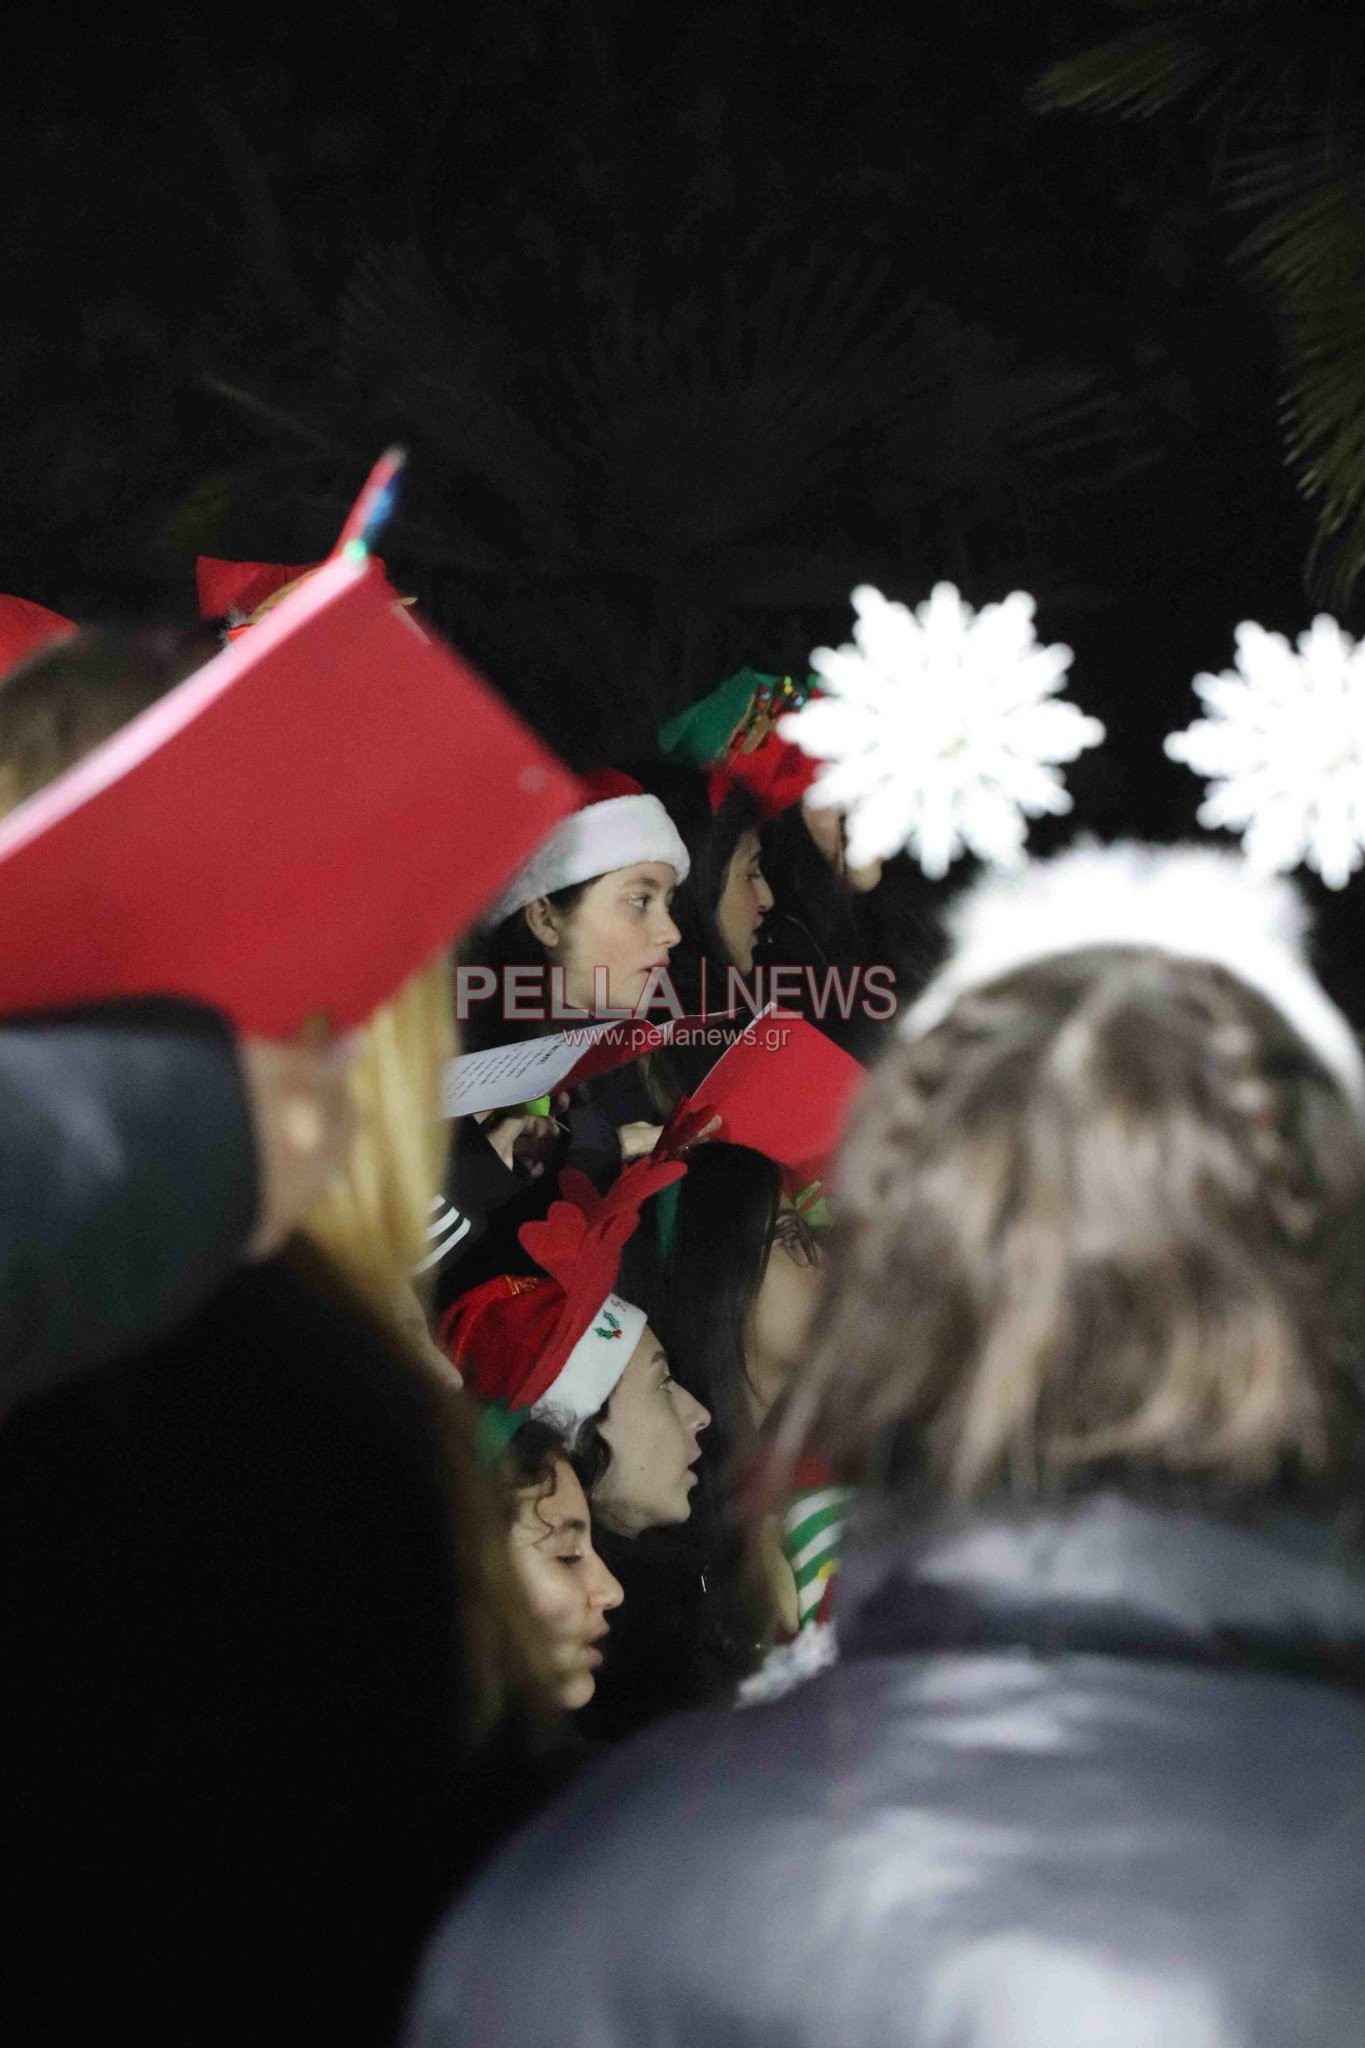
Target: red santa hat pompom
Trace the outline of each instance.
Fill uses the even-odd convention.
[[[643,1159],[624,1170],[604,1197],[583,1174],[569,1168],[560,1178],[561,1195],[543,1221],[522,1226],[521,1243],[543,1268],[544,1276],[499,1276],[455,1301],[442,1323],[441,1340],[452,1360],[481,1401],[498,1406],[515,1425],[516,1418],[544,1420],[570,1437],[604,1405],[618,1382],[645,1328],[645,1312],[614,1293],[622,1248],[636,1228],[642,1203],[686,1173],[683,1162]]]
[[[588,800],[563,820],[488,910],[482,922],[490,930],[538,898],[640,862],[662,862],[673,867],[678,884],[685,880],[691,866],[687,849],[664,805],[629,777],[614,770],[600,770],[581,778]]]

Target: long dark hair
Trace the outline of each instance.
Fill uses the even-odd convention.
[[[762,868],[775,898],[775,915],[769,936],[777,940],[783,923],[793,924],[810,939],[827,964],[861,956],[864,936],[856,895],[834,870],[814,841],[798,804],[767,823],[761,832]]]
[[[460,964],[469,967],[485,967],[493,971],[499,993],[506,988],[505,972],[512,967],[546,968],[548,955],[529,927],[524,909],[518,909],[488,932],[475,931],[460,950]],[[535,1026],[505,1018],[499,1001],[472,1003],[467,1017],[461,1017],[461,1034],[465,1051],[481,1051],[533,1035]],[[561,916],[571,914],[591,882],[583,881],[546,894],[546,899]]]
[[[731,1679],[752,1668],[775,1622],[750,1553],[747,1507],[741,1496],[753,1475],[757,1436],[749,1405],[745,1339],[754,1302],[765,1275],[781,1199],[781,1168],[756,1150],[709,1142],[696,1150],[680,1188],[674,1228],[666,1257],[651,1205],[625,1252],[621,1286],[647,1309],[677,1379],[711,1411],[712,1423],[703,1434],[691,1518],[681,1534],[692,1548],[711,1597],[698,1620],[718,1668]]]
[[[535,1419],[525,1422],[507,1444],[498,1468],[505,1492],[504,1505],[509,1521],[515,1516],[518,1495],[535,1488],[539,1499],[554,1490],[556,1465],[562,1461],[571,1467],[591,1505],[592,1491],[611,1461],[610,1447],[600,1434],[600,1421],[605,1417],[607,1403],[569,1438],[547,1422]]]
[[[710,1007],[719,1008],[731,962],[717,924],[717,912],[731,858],[743,833],[759,829],[759,810],[751,794],[740,786],[728,792],[718,809],[712,811],[707,779],[700,771],[669,765],[653,764],[637,773],[638,779],[664,804],[684,841],[691,865],[687,879],[680,885],[673,900],[672,914],[682,939],[673,956],[673,980],[689,1010],[700,1007],[700,962],[706,961]]]
[[[712,1141],[696,1148],[678,1190],[676,1217],[667,1258],[663,1254],[650,1209],[626,1251],[621,1285],[646,1308],[677,1379],[712,1412],[712,1424],[703,1437],[703,1463],[724,1482],[734,1464],[753,1449],[754,1430],[748,1405],[745,1334],[767,1267],[782,1192],[781,1169],[773,1160],[747,1147]]]

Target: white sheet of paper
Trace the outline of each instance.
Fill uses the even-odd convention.
[[[450,1118],[509,1107],[551,1093],[601,1034],[619,1026],[614,1019],[599,1024],[543,1036],[456,1057],[447,1064],[443,1080],[443,1116]]]

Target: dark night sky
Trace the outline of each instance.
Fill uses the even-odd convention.
[[[1198,141],[1182,130],[1032,113],[1027,89],[1051,57],[1109,23],[1102,4],[786,5],[479,4],[426,17],[378,1],[317,14],[245,7],[193,21],[180,8],[73,33],[34,28],[6,74],[5,512],[0,514],[0,586],[82,614],[185,611],[196,549],[298,561],[323,548],[373,451],[395,435],[413,448],[414,481],[390,566],[514,698],[578,761],[638,749],[659,716],[739,664],[795,666],[815,641],[846,636],[848,587],[863,576],[913,600],[946,574],[978,603],[1020,584],[1038,594],[1041,632],[1074,644],[1073,694],[1107,720],[1111,744],[1071,772],[1080,821],[1102,832],[1189,830],[1199,786],[1160,757],[1160,735],[1190,716],[1189,676],[1230,661],[1232,626],[1246,615],[1297,632],[1314,611],[1302,584],[1310,527],[1280,460],[1275,331],[1230,261],[1237,233],[1210,203]]]

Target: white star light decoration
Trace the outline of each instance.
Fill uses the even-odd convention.
[[[1236,668],[1217,675],[1199,674],[1192,684],[1208,715],[1165,739],[1165,753],[1210,780],[1211,788],[1197,815],[1202,826],[1242,831],[1245,856],[1257,873],[1287,872],[1303,862],[1340,890],[1365,858],[1365,650],[1326,615],[1316,618],[1293,651],[1285,638],[1249,621],[1236,628]]]
[[[1064,645],[1041,646],[1033,629],[1034,600],[1020,591],[975,613],[952,584],[940,583],[914,611],[867,585],[853,591],[855,645],[817,649],[810,658],[824,693],[781,721],[780,732],[825,765],[810,792],[812,802],[838,808],[847,818],[849,863],[862,866],[908,848],[929,877],[940,878],[960,853],[968,850],[992,865],[1014,866],[1023,856],[1028,817],[1066,812],[1072,805],[1056,767],[1104,739],[1104,727],[1072,703],[1057,700],[1073,655]]]

